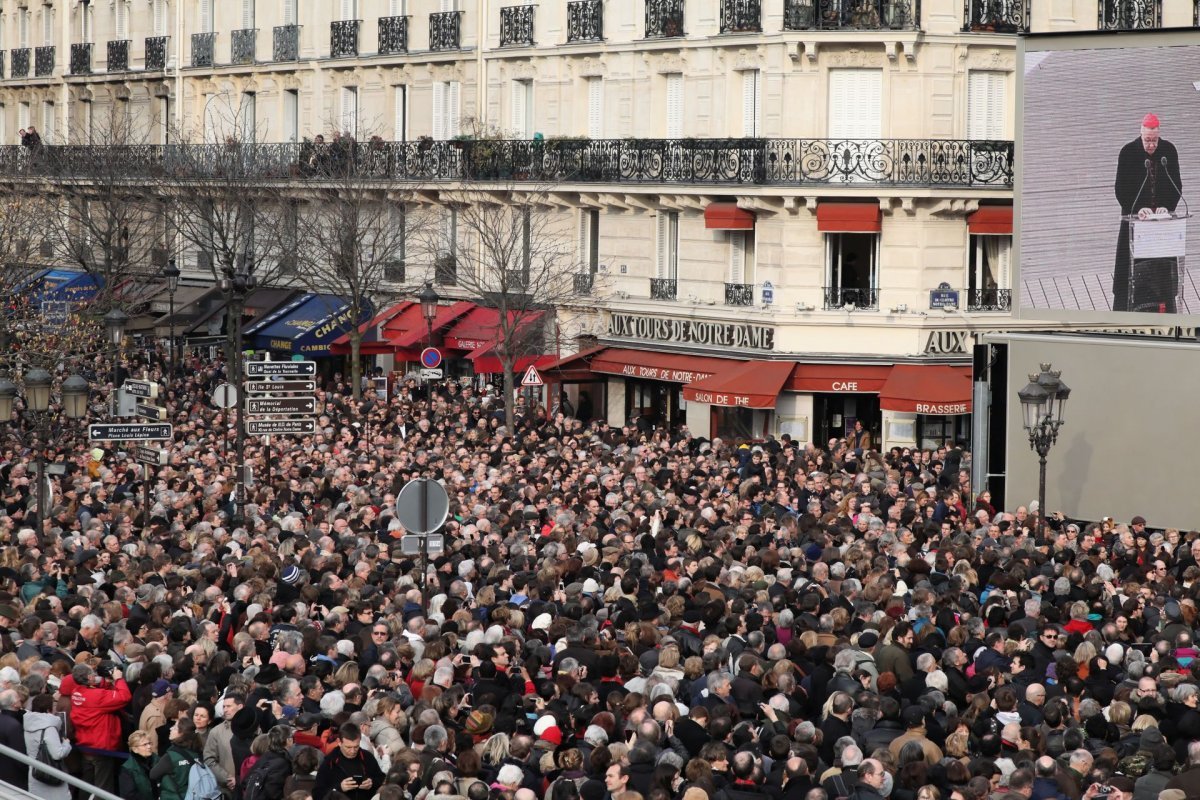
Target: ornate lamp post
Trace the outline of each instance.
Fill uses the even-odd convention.
[[[120,369],[125,332],[129,319],[128,315],[120,309],[115,308],[106,313],[103,318],[103,322],[108,340],[114,351],[113,376],[112,376],[114,390],[112,412],[113,417],[118,413],[119,407],[117,401],[118,391],[123,382],[121,378]]]
[[[1056,442],[1059,430],[1064,423],[1066,402],[1071,391],[1061,380],[1061,371],[1052,371],[1050,363],[1042,363],[1039,374],[1030,375],[1028,384],[1018,392],[1023,412],[1023,425],[1028,435],[1031,448],[1039,456],[1039,515],[1038,532],[1039,538],[1044,537],[1046,512],[1046,469],[1048,453]]]
[[[253,274],[254,263],[249,253],[244,253],[239,259],[234,271],[221,280],[221,289],[229,299],[229,312],[233,328],[233,351],[229,366],[229,380],[237,386],[243,379],[242,357],[243,319],[246,298],[257,288],[257,280]],[[235,508],[232,522],[235,527],[243,524],[246,492],[245,479],[245,432],[243,409],[237,408],[236,447],[238,455]]]
[[[421,307],[422,314],[427,324],[427,346],[432,346],[433,336],[433,323],[436,316],[440,297],[430,282],[426,282],[424,287],[417,296]]]
[[[170,329],[169,356],[171,376],[174,377],[176,370],[176,351],[174,314],[175,310],[175,295],[178,288],[180,273],[175,258],[171,257],[162,271],[162,277],[166,280],[169,299],[169,313]]]

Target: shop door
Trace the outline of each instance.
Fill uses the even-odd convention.
[[[878,394],[834,394],[814,394],[814,443],[825,448],[831,438],[844,438],[854,426],[856,420],[861,420],[864,427],[871,433],[872,439],[876,444],[880,441],[881,417]]]
[[[641,418],[643,430],[648,424],[656,429],[669,429],[682,421],[679,404],[680,387],[676,384],[653,381],[626,381],[626,420],[632,424]]]

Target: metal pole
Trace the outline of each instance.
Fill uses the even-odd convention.
[[[246,488],[245,481],[245,429],[243,408],[239,405],[236,409],[236,443],[238,466],[237,464],[235,511],[234,522],[239,526],[244,523],[244,515]],[[235,351],[236,371],[233,378],[235,385],[243,380],[242,352],[242,317],[244,297],[239,288],[234,287],[235,310]]]
[[[143,538],[148,539],[150,527],[151,487],[151,482],[153,474],[152,465],[145,463],[143,465],[145,470],[144,479],[144,501],[143,524]]]
[[[421,502],[420,507],[423,532],[421,536],[421,577],[422,615],[427,613],[429,599],[428,582],[428,549],[429,523],[429,500],[428,496],[429,484],[427,479],[421,478]]]
[[[36,485],[36,501],[37,529],[39,536],[43,533],[45,525],[45,484],[46,478],[45,453],[45,442],[40,440],[36,464],[37,468]]]
[[[1047,460],[1047,448],[1039,446],[1039,514],[1038,518],[1039,538],[1045,538],[1046,520],[1046,482]]]
[[[169,296],[170,341],[169,349],[171,380],[173,380],[177,370],[176,357],[175,326],[174,314],[175,310],[174,299],[174,291],[170,291]]]

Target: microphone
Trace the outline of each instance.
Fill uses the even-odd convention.
[[[1185,207],[1185,214],[1190,216],[1190,211],[1186,200],[1183,196],[1181,188],[1176,183],[1167,168],[1167,160],[1166,156],[1161,156],[1160,161],[1165,173],[1170,181],[1172,186],[1176,189]]]
[[[1136,215],[1138,212],[1138,201],[1143,190],[1148,180],[1152,164],[1151,160],[1148,158],[1144,160],[1144,165],[1145,175],[1131,208],[1131,215]]]

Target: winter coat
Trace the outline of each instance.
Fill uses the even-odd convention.
[[[392,724],[381,716],[371,722],[369,730],[370,738],[374,745],[375,751],[381,770],[386,774],[390,767],[392,756],[405,746],[401,735]]]
[[[312,794],[314,800],[323,800],[333,790],[341,791],[341,782],[351,776],[361,781],[369,778],[371,782],[371,789],[354,789],[344,793],[352,800],[370,800],[377,794],[385,776],[374,757],[360,750],[357,756],[352,758],[345,756],[339,747],[326,756],[317,772],[315,785]]]
[[[120,711],[128,705],[132,696],[127,684],[122,678],[109,688],[76,686],[71,696],[72,707],[70,717],[75,733],[75,746],[114,751],[123,750]]]
[[[43,738],[50,758],[64,759],[71,750],[71,744],[62,735],[62,719],[55,714],[45,713],[26,712],[23,722],[25,745],[25,751],[31,758],[36,758]],[[50,786],[35,779],[31,767],[27,791],[43,800],[69,800],[71,796],[71,788],[66,782],[58,786]]]
[[[226,784],[229,778],[236,778],[237,768],[234,761],[231,745],[232,731],[230,722],[223,721],[212,729],[205,743],[203,754],[205,764],[209,767],[222,791],[228,796],[233,796]]]
[[[118,773],[118,796],[133,798],[145,798],[149,800],[153,800],[158,797],[157,788],[150,779],[149,775],[153,765],[151,757],[143,757],[132,754],[122,765]]]
[[[150,774],[151,781],[160,784],[160,800],[183,800],[186,794],[191,765],[202,762],[201,754],[175,744],[173,744],[154,766]]]
[[[270,751],[255,761],[252,767],[246,773],[247,780],[250,774],[263,771],[267,773],[261,796],[269,798],[284,798],[283,789],[284,785],[293,772],[293,764],[288,754]]]
[[[26,747],[21,712],[9,711],[0,711],[0,743],[20,752],[26,753]],[[22,789],[26,789],[28,775],[26,766],[10,759],[0,759],[0,780],[9,783]]]

